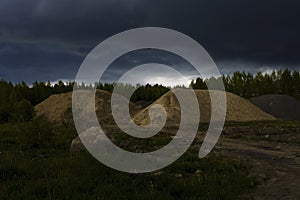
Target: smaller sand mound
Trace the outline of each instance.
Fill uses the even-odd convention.
[[[280,119],[289,120],[300,120],[300,102],[291,96],[278,94],[273,94],[275,95],[265,95],[257,97],[252,98],[251,101],[254,104],[262,110]]]
[[[68,120],[72,120],[72,92],[67,93],[59,94],[52,95],[48,98],[39,104],[34,107],[38,116],[44,115],[52,122],[64,122]],[[97,90],[95,97],[95,106],[97,115],[99,122],[109,123],[113,123],[113,117],[111,111],[111,93],[101,90]],[[93,105],[81,105],[84,107],[84,111],[88,114],[93,111]],[[136,108],[134,104],[130,102],[130,111],[132,114],[136,112]],[[83,98],[85,93],[91,93],[91,90],[79,90],[75,92],[83,93]],[[118,95],[118,99],[126,98],[124,96]]]
[[[56,94],[52,95],[42,102],[35,106],[36,115],[39,116],[43,115],[47,117],[51,122],[57,122],[63,120],[64,117],[68,109],[71,109],[72,96],[72,92],[68,92],[70,93]]]
[[[236,95],[231,93],[226,92],[227,104],[226,121],[261,121],[274,120],[275,118],[261,110],[247,100]],[[174,93],[170,91],[157,100],[152,104],[135,115],[134,120],[137,124],[144,126],[150,124],[149,111],[152,105],[158,104],[164,107],[166,111],[167,115],[167,123],[172,124],[180,124],[180,106],[178,101]],[[211,104],[209,92],[208,90],[194,90],[197,97],[201,116],[200,119],[201,122],[209,122],[211,115]],[[211,91],[217,93],[222,91]]]

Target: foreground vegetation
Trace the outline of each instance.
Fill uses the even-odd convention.
[[[72,129],[66,129],[59,127],[54,127],[46,120],[41,118],[30,122],[14,124],[6,124],[0,125],[0,199],[232,199],[250,197],[249,195],[256,183],[254,179],[249,176],[249,167],[238,160],[226,160],[213,154],[204,159],[197,158],[198,148],[191,148],[184,156],[168,167],[158,172],[140,175],[129,174],[116,171],[101,164],[88,154],[84,152],[76,155],[69,155],[69,144],[76,134]]]

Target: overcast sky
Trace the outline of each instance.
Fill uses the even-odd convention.
[[[231,73],[237,70],[243,70],[254,73],[258,71],[266,71],[272,69],[281,69],[287,67],[291,69],[300,69],[300,0],[262,0],[258,1],[248,0],[192,0],[186,1],[180,0],[164,0],[160,1],[148,0],[90,0],[86,1],[66,0],[0,0],[0,78],[14,82],[24,81],[31,83],[36,80],[41,81],[74,80],[77,71],[85,57],[94,47],[107,38],[122,31],[134,28],[148,26],[170,28],[181,32],[191,37],[200,43],[208,52],[214,60],[222,73]],[[166,62],[180,65],[180,61],[173,56],[155,53],[136,52],[137,53],[125,57],[115,64],[121,66],[129,63],[131,58],[136,62],[142,63],[154,57],[159,61],[166,60],[173,60]],[[107,79],[114,79],[113,71],[118,75],[118,70],[112,70]],[[146,73],[151,75],[151,68]]]

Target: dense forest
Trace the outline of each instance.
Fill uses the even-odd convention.
[[[223,75],[222,77],[226,91],[234,93],[240,96],[248,99],[252,97],[267,94],[286,94],[294,97],[300,100],[300,75],[299,71],[292,71],[285,69],[284,71],[280,71],[276,72],[274,71],[270,74],[263,74],[260,72],[255,75],[250,73],[240,72],[234,72],[233,75]],[[199,78],[191,83],[192,88],[197,89],[207,89],[205,82],[210,81],[214,81],[214,78],[209,79],[204,81]]]
[[[49,82],[36,82],[31,86],[29,86],[24,82],[13,84],[4,80],[0,80],[0,123],[30,121],[34,116],[34,106],[49,97],[50,95],[55,94],[64,93],[72,91],[75,83],[71,82],[65,83],[61,81],[53,85]],[[286,94],[294,97],[300,100],[300,76],[299,71],[291,71],[287,69],[286,70],[277,72],[273,71],[271,74],[266,74],[258,73],[255,75],[243,72],[236,72],[231,75],[222,76],[226,91],[231,92],[243,97],[248,98],[265,94]],[[133,89],[138,88],[132,96],[130,100],[134,102],[143,101],[154,101],[171,89],[158,84],[154,85],[137,85],[135,86],[127,84],[123,85],[123,87],[129,87]],[[212,78],[204,80],[198,78],[190,83],[190,87],[197,89],[207,89],[206,84],[207,81],[215,81],[213,76]],[[111,92],[113,91],[115,84],[101,83],[96,83],[95,86],[100,89]],[[83,83],[78,85],[79,88],[90,88],[94,86],[90,85],[84,85]]]

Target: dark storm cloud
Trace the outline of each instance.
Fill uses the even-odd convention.
[[[1,29],[0,31],[1,39],[8,40],[14,40],[22,42],[49,42],[64,45],[68,45],[72,46],[79,45],[82,47],[89,45],[95,46],[95,42],[99,42],[113,34],[126,29],[135,22],[129,22],[135,19],[141,20],[141,16],[139,12],[135,12],[134,7],[127,4],[134,4],[134,1],[123,1],[109,0],[101,1],[95,0],[85,1],[63,0],[41,0],[43,1],[31,0],[26,1],[18,0],[5,0],[0,2],[0,15]]]
[[[1,47],[0,54],[0,65],[1,77],[2,77],[13,82],[18,82],[22,80],[30,83],[36,80],[43,81],[62,79],[70,79],[70,77],[74,77],[77,69],[78,63],[81,63],[83,61],[84,57],[70,52],[63,49],[58,49],[54,47],[44,45],[32,44],[8,43],[0,42]]]
[[[154,49],[140,49],[142,50],[133,51],[123,55],[117,59],[110,65],[108,69],[103,75],[103,81],[117,81],[125,73],[129,70],[141,65],[149,63],[155,63],[165,65],[171,67],[182,74],[187,77],[192,76],[201,76],[188,61],[181,57],[173,53],[167,51]],[[151,69],[146,69],[147,73],[151,73]],[[140,79],[144,79],[141,76]]]
[[[154,18],[150,18],[151,22],[159,21],[159,25],[170,27],[189,34],[205,47],[217,61],[236,60],[241,60],[245,62],[253,62],[265,64],[291,64],[289,65],[299,64],[299,52],[300,41],[299,37],[300,29],[299,22],[300,18],[298,12],[300,5],[299,1],[293,1],[265,0],[260,2],[247,0],[242,1],[234,0],[219,1],[214,0],[210,1],[199,1],[187,4],[172,4],[171,12],[165,11],[166,5],[162,6],[157,12],[147,16],[157,16]]]
[[[41,80],[74,79],[76,71],[87,53],[100,42],[112,35],[131,28],[146,26],[159,26],[178,30],[190,36],[199,42],[210,54],[220,68],[221,73],[229,73],[238,69],[254,72],[271,68],[278,68],[287,67],[300,69],[300,36],[299,16],[300,4],[299,0],[264,0],[260,1],[244,0],[227,0],[223,1],[213,0],[203,0],[185,1],[173,0],[157,1],[135,0],[92,0],[86,1],[64,0],[1,0],[0,5],[0,60],[1,78],[17,81],[22,80],[32,81]]]

